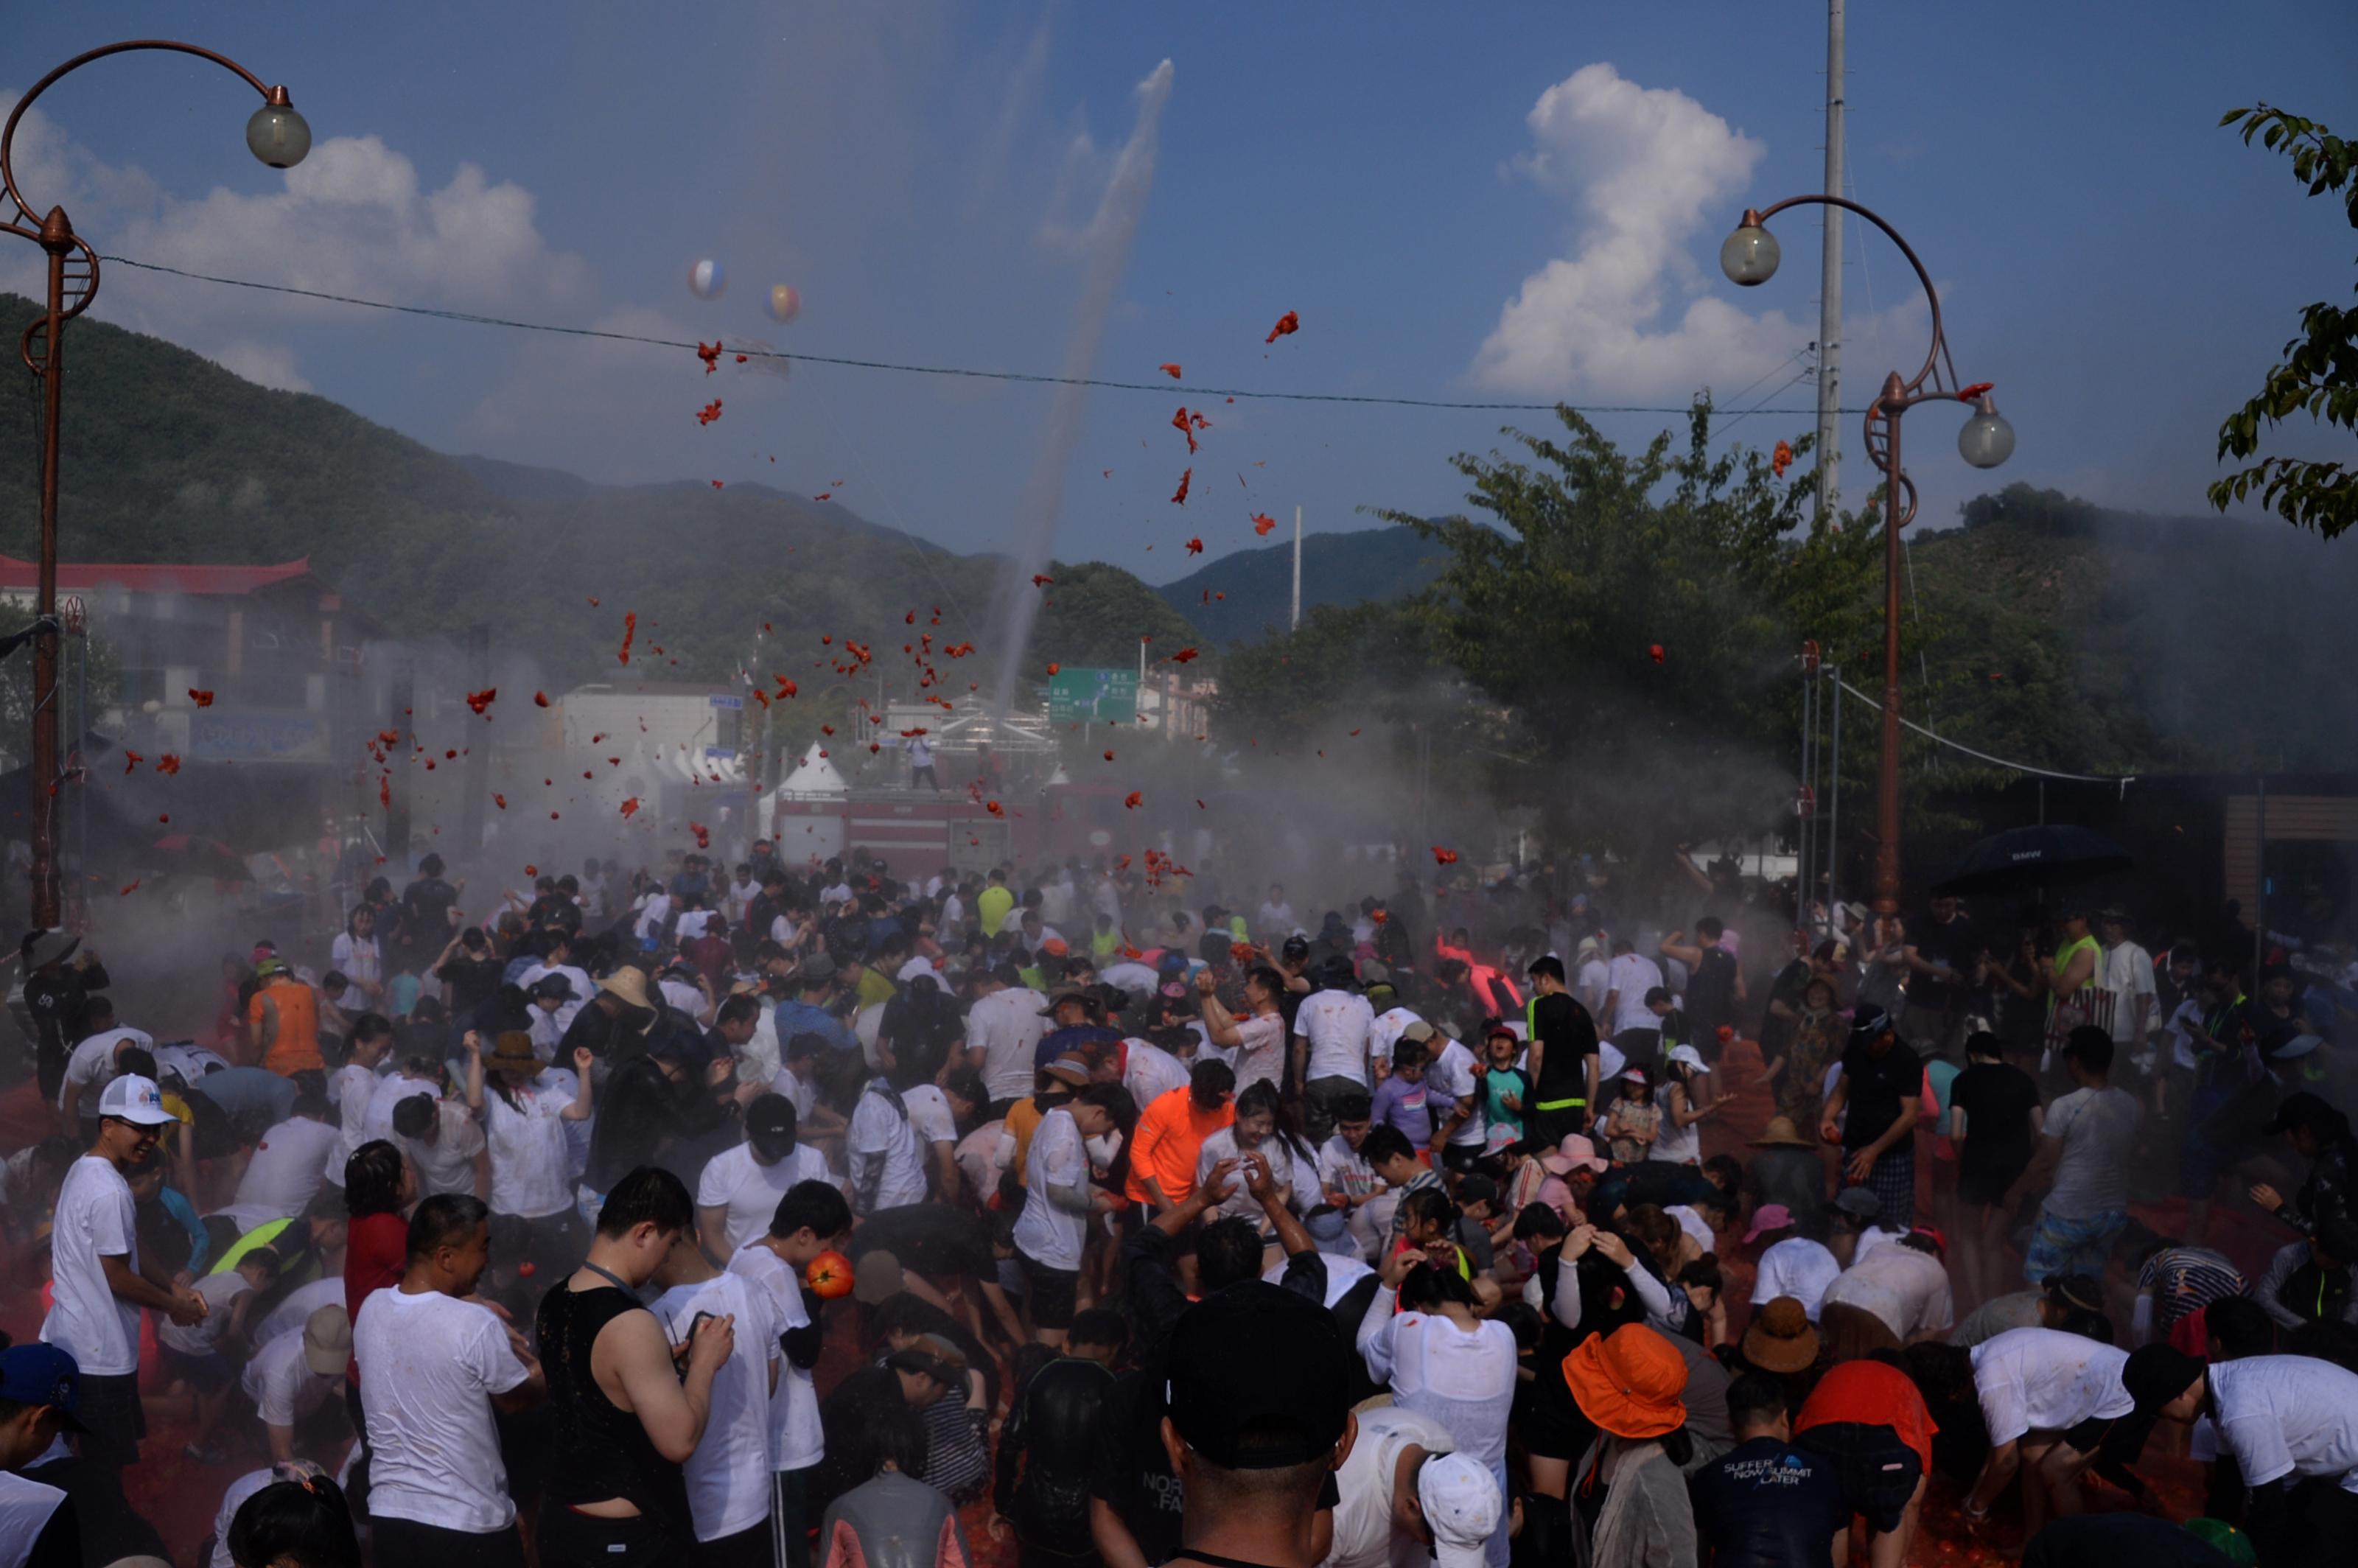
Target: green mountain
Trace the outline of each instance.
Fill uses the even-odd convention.
[[[1446,550],[1403,527],[1381,525],[1364,530],[1307,534],[1303,540],[1303,609],[1396,600],[1427,587],[1437,574]],[[1283,630],[1289,622],[1293,583],[1293,547],[1290,538],[1281,545],[1236,551],[1157,589],[1166,602],[1192,622],[1209,642],[1223,646]]]
[[[844,508],[754,484],[719,490],[699,482],[606,488],[555,470],[437,452],[319,396],[264,389],[164,341],[84,319],[69,329],[60,505],[61,556],[70,561],[272,562],[300,557],[404,637],[445,636],[484,622],[499,644],[531,651],[554,686],[612,676],[625,611],[637,614],[637,668],[654,679],[722,678],[754,651],[756,630],[767,624],[788,641],[768,645],[776,671],[812,685],[848,639],[871,647],[880,665],[894,666],[902,643],[929,632],[936,648],[972,643],[987,666],[1002,560],[958,554],[866,522]],[[1047,662],[1129,665],[1142,633],[1174,647],[1199,640],[1194,628],[1130,572],[1095,565],[1049,589],[1028,658],[1035,678]],[[38,424],[26,410],[0,419],[0,551],[31,557],[38,538]],[[0,294],[0,334],[13,337],[36,312],[29,300]],[[982,669],[943,663],[942,673],[988,683]]]

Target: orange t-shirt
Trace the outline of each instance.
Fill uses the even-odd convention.
[[[1184,1086],[1169,1089],[1151,1101],[1141,1115],[1130,1141],[1130,1169],[1126,1194],[1132,1201],[1148,1203],[1153,1200],[1145,1182],[1150,1175],[1159,1184],[1165,1197],[1175,1204],[1185,1201],[1193,1193],[1198,1159],[1204,1141],[1214,1132],[1234,1122],[1234,1105],[1225,1101],[1217,1112],[1201,1112],[1193,1105],[1191,1089]]]
[[[265,998],[277,1010],[276,1033],[262,1065],[269,1071],[287,1076],[304,1070],[325,1070],[325,1063],[319,1052],[316,1000],[308,986],[275,980],[256,991],[248,1005],[248,1018],[257,1026],[263,1022]]]
[[[1825,1374],[1805,1402],[1793,1425],[1796,1433],[1824,1424],[1845,1423],[1888,1427],[1919,1455],[1927,1476],[1931,1469],[1931,1436],[1939,1430],[1915,1384],[1900,1370],[1878,1360],[1859,1360],[1838,1364]]]

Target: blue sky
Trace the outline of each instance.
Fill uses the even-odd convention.
[[[934,363],[1052,371],[1066,353],[1092,211],[1137,116],[1139,82],[1173,62],[1152,184],[1095,361],[1098,374],[1141,380],[1175,360],[1192,383],[1435,396],[1679,404],[1701,386],[1755,404],[1801,367],[1776,370],[1815,329],[1816,223],[1780,221],[1785,272],[1742,296],[1717,276],[1715,247],[1743,206],[1818,188],[1824,16],[1813,5],[1194,6],[875,5],[155,6],[38,7],[11,19],[0,92],[94,42],[157,32],[218,47],[293,90],[322,147],[292,184],[243,153],[244,88],[208,66],[158,59],[102,61],[48,95],[17,167],[31,200],[66,200],[101,249],[243,276],[545,320]],[[1854,8],[1849,86],[1853,192],[1907,232],[1942,287],[1958,370],[1994,383],[2020,438],[2010,478],[2156,512],[2200,510],[2220,418],[2249,392],[2309,299],[2347,297],[2353,235],[2274,159],[2213,128],[2222,110],[2261,97],[2358,129],[2358,12],[2346,4],[2082,5]],[[784,381],[653,349],[594,346],[310,306],[112,268],[97,313],[184,343],[264,380],[315,390],[430,444],[624,481],[719,478],[815,492],[961,549],[1002,548],[1014,535],[1050,399],[1043,390],[802,365]],[[1059,515],[1058,553],[1177,576],[1191,535],[1217,554],[1252,542],[1252,511],[1328,528],[1372,525],[1357,507],[1457,508],[1448,456],[1546,416],[1217,402],[1193,460],[1168,422],[1180,395],[1102,394],[1090,399]],[[1901,258],[1851,232],[1846,404],[1921,354],[1923,326]],[[1933,408],[1911,420],[1908,450],[1931,524],[1985,485],[1954,457],[1955,413]],[[1582,309],[1552,338],[1518,319],[1504,360],[1484,353],[1507,306],[1554,261],[1565,264]],[[684,273],[698,255],[724,261],[733,287],[715,304],[690,297]],[[759,306],[773,280],[802,289],[802,317],[781,328]],[[1810,423],[1758,413],[1732,429],[1763,446]],[[1631,414],[1598,421],[1635,443],[1671,420]],[[26,288],[38,254],[0,253],[0,283]],[[1867,485],[1849,419],[1846,492]],[[1271,347],[1262,334],[1288,308],[1303,328]],[[727,415],[700,428],[693,410],[718,394]],[[1190,503],[1167,499],[1192,460]]]

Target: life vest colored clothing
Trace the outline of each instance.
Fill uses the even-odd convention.
[[[276,1011],[276,1031],[262,1065],[269,1071],[287,1076],[305,1070],[325,1071],[326,1065],[319,1050],[317,1000],[310,988],[297,981],[274,980],[256,992],[248,1004],[248,1019],[258,1030],[265,1019],[265,1002]]]
[[[1190,1087],[1171,1088],[1150,1102],[1141,1115],[1130,1141],[1130,1171],[1126,1190],[1130,1200],[1150,1204],[1153,1197],[1145,1184],[1150,1175],[1161,1187],[1164,1197],[1174,1204],[1184,1203],[1193,1194],[1202,1146],[1212,1134],[1234,1123],[1234,1103],[1225,1101],[1217,1111],[1204,1112],[1195,1106]]]

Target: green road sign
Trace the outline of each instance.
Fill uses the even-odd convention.
[[[1136,670],[1126,668],[1063,668],[1051,677],[1049,687],[1050,719],[1055,723],[1130,723],[1136,719],[1138,678]]]

